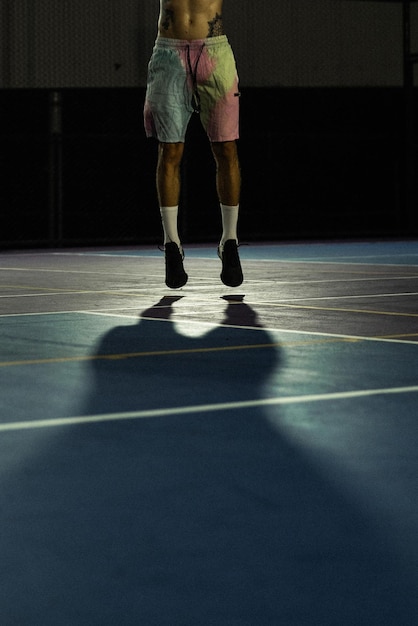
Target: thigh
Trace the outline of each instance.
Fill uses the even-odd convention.
[[[178,53],[174,50],[165,48],[156,48],[153,53],[148,68],[148,77],[144,113],[147,135],[156,137],[160,142],[171,143],[184,142],[187,128],[192,112],[190,103],[191,97],[189,91],[186,71]]]
[[[209,76],[198,87],[201,104],[201,120],[211,142],[227,142],[236,140],[239,136],[239,80],[234,56],[230,44],[226,43],[220,46],[216,46],[207,50],[208,57],[213,69]]]

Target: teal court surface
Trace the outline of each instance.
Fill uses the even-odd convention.
[[[229,290],[220,283],[216,246],[187,246],[185,264],[190,280],[182,290],[172,291],[164,286],[164,256],[153,248],[10,251],[0,255],[0,409],[0,571],[1,575],[0,624],[6,626],[404,626],[418,623],[418,241],[387,242],[254,244],[240,247],[245,279],[241,287]]]

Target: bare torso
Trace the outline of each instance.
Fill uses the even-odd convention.
[[[160,14],[158,26],[160,36],[170,38],[192,40],[218,36],[223,34],[222,19],[222,10],[223,0],[160,0]]]

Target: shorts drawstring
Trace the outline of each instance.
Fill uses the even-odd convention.
[[[192,67],[190,51],[190,45],[187,45],[187,60],[190,76],[192,80],[193,90],[192,103],[194,112],[199,114],[201,111],[201,107],[200,96],[198,92],[198,83],[197,76],[198,66],[206,43],[203,43],[200,49],[194,68]]]

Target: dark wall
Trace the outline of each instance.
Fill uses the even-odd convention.
[[[226,30],[235,50],[242,84],[247,87],[285,86],[290,87],[365,86],[394,87],[402,85],[402,3],[342,0],[260,0],[256,1],[228,0],[224,3],[223,14]],[[145,86],[147,65],[156,34],[159,2],[154,0],[0,0],[0,88],[109,88]],[[418,48],[418,23],[416,3],[412,3],[412,48]]]
[[[244,88],[242,100],[242,138],[239,145],[243,176],[243,190],[240,229],[241,240],[305,238],[397,236],[414,234],[414,227],[406,213],[404,196],[403,91],[397,88]],[[0,99],[0,201],[1,205],[0,238],[3,247],[146,243],[160,243],[161,232],[154,186],[156,153],[155,143],[145,139],[142,126],[143,89],[66,89],[58,93],[62,100],[62,125],[51,129],[51,93],[47,90],[3,90]],[[214,181],[214,167],[209,147],[197,119],[190,126],[183,172],[184,181],[181,216],[181,226],[185,241],[217,240],[220,224]]]

